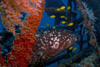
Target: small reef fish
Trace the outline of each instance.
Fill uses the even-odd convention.
[[[66,21],[68,19],[64,16],[60,16],[60,18],[65,18]]]
[[[55,11],[61,11],[61,9],[59,8]]]
[[[66,16],[65,19],[66,20],[67,20]]]
[[[67,21],[62,21],[62,24],[65,24],[66,22]]]
[[[65,9],[68,10],[72,7],[69,6]]]
[[[75,46],[72,51],[75,51],[77,48]]]
[[[67,9],[65,6],[61,6],[61,7],[56,9],[56,11],[60,11],[65,9],[65,7],[67,11],[68,10],[72,7],[68,6]]]
[[[61,10],[65,9],[65,6],[61,6],[60,8]]]
[[[70,53],[69,54],[72,58],[72,54]]]
[[[49,24],[47,23],[44,25],[49,26]]]
[[[72,22],[67,25],[68,26],[72,26],[74,24]]]
[[[51,28],[47,27],[48,28],[41,28],[36,32],[36,36],[35,36],[37,40],[36,41],[35,45],[33,47],[33,51],[31,64],[35,64],[33,63],[37,61],[37,59],[38,59],[37,65],[38,64],[39,65],[42,63],[44,63],[48,60],[59,54],[61,52],[65,50],[77,41],[78,37],[73,33],[69,30],[62,28],[58,29],[60,28],[55,27],[55,28],[54,30],[51,26]],[[41,58],[40,56],[39,60],[38,58],[39,56],[42,52]],[[37,66],[40,67],[42,66]]]
[[[68,50],[72,50],[73,46],[72,46],[68,48],[70,49]]]
[[[50,18],[55,18],[55,15],[51,15]]]
[[[55,29],[57,27],[54,26],[51,28]]]
[[[65,16],[60,16],[60,18],[65,18]]]

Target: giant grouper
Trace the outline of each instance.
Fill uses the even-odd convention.
[[[65,50],[76,42],[78,38],[78,36],[71,31],[66,29],[56,28],[55,29],[51,28],[42,28],[38,30],[36,34],[36,38],[37,40],[34,46],[33,47],[33,53],[31,57],[33,58],[31,59],[29,67],[44,67],[44,63],[47,61],[60,53]]]

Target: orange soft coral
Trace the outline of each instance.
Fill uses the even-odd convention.
[[[1,18],[2,18],[2,22],[7,29],[7,30],[11,32],[15,35],[15,28],[13,28],[17,25],[21,25],[22,27],[23,23],[21,21],[20,17],[22,17],[21,12],[25,12],[29,14],[31,14],[38,15],[38,11],[40,12],[42,11],[37,9],[38,7],[42,7],[41,6],[40,4],[44,1],[42,0],[5,0],[1,3],[3,4],[0,6],[0,11],[2,15]]]
[[[16,34],[16,37],[13,43],[15,45],[13,46],[12,47],[12,52],[8,54],[7,55],[7,61],[5,61],[2,59],[1,58],[0,61],[3,61],[1,62],[0,63],[1,66],[2,64],[2,67],[5,65],[7,66],[16,67],[28,67],[29,63],[30,63],[31,57],[30,57],[32,54],[33,49],[33,45],[35,45],[36,38],[35,37],[35,32],[36,32],[41,19],[42,19],[42,15],[44,11],[44,5],[45,1],[43,0],[34,0],[36,1],[32,0],[21,0],[21,2],[27,1],[25,2],[30,1],[37,3],[38,1],[39,3],[38,2],[39,7],[37,6],[38,11],[37,11],[33,13],[38,13],[36,14],[30,14],[29,12],[29,14],[24,21],[23,26],[22,28],[21,26],[21,32],[18,34]],[[17,1],[19,0],[15,0],[15,2]],[[2,57],[0,54],[0,58]],[[13,0],[8,0],[11,1]],[[15,9],[18,7],[15,5],[17,7]]]

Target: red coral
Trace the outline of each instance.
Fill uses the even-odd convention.
[[[35,34],[36,32],[41,19],[42,19],[42,15],[44,11],[44,9],[43,9],[45,1],[43,0],[36,0],[35,2],[37,1],[41,2],[39,6],[40,6],[42,7],[37,7],[38,11],[36,12],[39,13],[35,15],[33,14],[28,15],[26,19],[25,20],[24,25],[23,23],[24,27],[21,28],[21,33],[20,34],[16,34],[16,37],[13,43],[15,45],[13,46],[12,47],[12,52],[8,54],[7,55],[7,61],[4,61],[1,54],[0,55],[0,62],[1,60],[0,65],[2,66],[7,65],[5,66],[18,67],[28,67],[29,63],[30,63],[31,57],[30,57],[32,54],[33,49],[33,45],[35,45],[36,37],[35,39]],[[29,0],[25,0],[25,1],[29,1]],[[33,0],[31,0],[31,1],[35,1]],[[11,1],[13,0],[8,0]],[[24,0],[20,0],[22,1]]]

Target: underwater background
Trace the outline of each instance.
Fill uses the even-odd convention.
[[[6,3],[6,0],[2,1],[0,1],[0,18],[1,16],[0,23],[0,43],[2,47],[1,49],[0,47],[2,57],[5,61],[2,60],[0,55],[0,67],[7,66],[15,67],[100,67],[100,48],[99,50],[100,42],[100,18],[100,12],[99,14],[100,8],[100,4],[99,6],[100,1],[98,0],[38,0],[30,2],[30,0],[26,0],[26,2],[24,2],[23,0],[20,2],[27,4],[28,1],[33,7],[35,3],[36,8],[35,6],[34,8],[34,12],[31,11],[31,8],[28,12],[27,10],[32,6],[28,5],[30,7],[24,7],[28,9],[26,10],[22,7],[24,6],[20,7],[24,9],[18,11],[17,7],[19,7],[14,5],[15,7],[14,9],[7,8],[4,7],[6,6],[1,4],[10,4],[12,4],[9,6],[12,6],[13,0],[8,0],[8,2]],[[14,11],[15,13],[16,11],[15,19],[8,16],[10,15],[9,11],[8,10],[8,15],[6,9],[10,9],[13,14],[13,9]],[[15,47],[17,47],[18,44],[23,48],[15,48],[16,50],[14,51],[18,51],[17,53],[13,52],[13,48],[11,46],[15,45],[13,44],[17,44]],[[12,56],[14,53],[14,56],[18,57],[19,60],[16,59],[16,61],[17,63],[14,62],[15,60],[9,59],[12,58],[11,55],[9,55],[12,51]],[[22,54],[21,59],[22,57],[22,60],[20,60],[19,56],[21,55]],[[10,19],[14,19],[14,20],[17,18],[16,22],[12,20]],[[31,44],[33,44],[30,46],[26,46],[26,45]],[[20,49],[26,50],[21,52]],[[27,56],[31,56],[31,60],[30,57],[26,58]],[[24,60],[23,59],[23,56],[27,61]],[[29,22],[30,25],[29,26],[27,22]],[[21,45],[25,45],[23,44],[27,44],[24,46],[21,46]],[[15,22],[15,23],[9,23],[11,22]],[[18,12],[20,13],[17,14],[17,11]],[[19,16],[16,17],[16,14],[17,15]],[[18,23],[17,25],[16,23],[17,21]],[[32,34],[28,34],[28,33],[32,33]],[[34,24],[30,23],[33,22]],[[16,2],[18,1],[16,0],[15,0]],[[25,35],[22,34],[25,33]],[[57,35],[60,34],[60,36]],[[32,12],[33,14],[31,15]],[[5,19],[6,18],[7,18],[9,19]],[[30,27],[32,26],[33,28]],[[68,41],[65,40],[67,39]],[[69,46],[64,46],[67,45]],[[29,50],[30,52],[27,51]],[[24,55],[25,52],[25,57]],[[24,61],[25,61],[25,65],[24,62]],[[23,62],[22,64],[20,63]],[[24,24],[25,22],[25,26]],[[32,39],[32,43],[31,41]],[[17,54],[18,52],[18,56]]]

